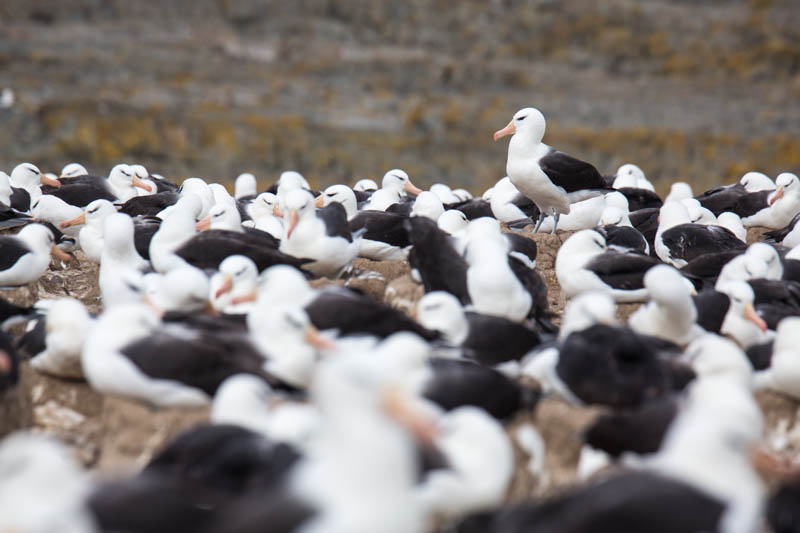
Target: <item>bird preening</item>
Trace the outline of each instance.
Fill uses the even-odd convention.
[[[545,144],[546,118],[537,108],[526,107],[493,135],[495,142],[510,136],[505,164],[498,158],[496,182],[480,195],[446,184],[396,168],[316,190],[300,172],[284,171],[269,185],[248,172],[236,177],[233,195],[225,185],[190,176],[179,184],[136,164],[117,163],[104,177],[75,162],[50,176],[27,162],[0,176],[0,320],[0,387],[6,412],[28,405],[23,430],[0,439],[0,530],[35,532],[404,532],[760,531],[765,523],[778,533],[796,531],[800,522],[800,441],[796,416],[800,390],[800,188],[796,174],[748,172],[736,182],[695,194],[690,183],[674,182],[663,198],[638,164],[624,163],[612,174]],[[148,428],[136,443],[126,425]]]

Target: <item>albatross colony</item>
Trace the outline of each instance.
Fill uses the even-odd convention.
[[[73,162],[52,176],[26,161],[0,177],[3,235],[0,239],[0,321],[0,380],[6,410],[33,408],[0,443],[0,529],[19,531],[371,532],[692,531],[795,531],[800,520],[800,427],[795,418],[800,397],[800,188],[796,174],[746,173],[739,182],[702,192],[677,182],[663,200],[633,162],[604,177],[592,164],[545,145],[545,117],[538,109],[524,108],[494,138],[512,137],[496,185],[477,197],[455,184],[438,183],[423,191],[402,169],[316,191],[300,173],[287,170],[273,183],[259,182],[252,173],[239,175],[233,196],[222,185],[191,177],[178,184],[139,165],[119,163],[105,177]],[[44,290],[66,273],[81,278],[100,294],[100,302]],[[95,403],[91,410],[74,401],[76,395]],[[141,443],[124,430],[139,426]]]

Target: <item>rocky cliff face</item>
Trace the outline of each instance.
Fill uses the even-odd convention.
[[[795,2],[760,0],[624,0],[526,1],[508,0],[375,2],[371,1],[151,0],[5,0],[0,6],[0,87],[12,87],[16,97],[13,107],[0,110],[0,169],[28,159],[51,171],[74,159],[102,174],[118,161],[136,161],[177,180],[192,175],[226,180],[247,169],[268,182],[282,169],[297,168],[318,184],[379,176],[390,167],[403,167],[422,185],[441,180],[480,189],[504,175],[505,143],[492,144],[491,133],[505,124],[516,109],[530,104],[541,108],[549,120],[546,141],[611,172],[623,162],[638,162],[652,178],[687,179],[701,187],[738,178],[746,170],[759,169],[771,174],[800,168],[800,106],[791,105],[800,95],[800,7]]]

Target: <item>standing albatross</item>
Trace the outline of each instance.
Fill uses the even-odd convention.
[[[551,214],[554,218],[552,233],[555,233],[560,215],[569,213],[571,204],[611,191],[607,186],[602,176],[593,165],[574,158],[547,145],[542,142],[546,126],[545,118],[541,112],[534,108],[524,108],[516,113],[507,126],[494,133],[494,141],[511,134],[506,170],[512,182],[520,192],[536,204],[540,211],[534,233],[538,231],[545,217]]]

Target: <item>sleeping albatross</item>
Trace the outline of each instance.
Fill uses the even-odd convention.
[[[576,159],[541,142],[545,132],[546,123],[543,114],[535,108],[524,108],[516,113],[507,126],[494,133],[494,141],[511,134],[506,170],[512,182],[522,194],[531,199],[540,209],[539,218],[533,233],[537,232],[546,216],[552,215],[554,219],[552,233],[555,233],[560,215],[569,213],[571,204],[609,191],[603,178],[593,165]]]

